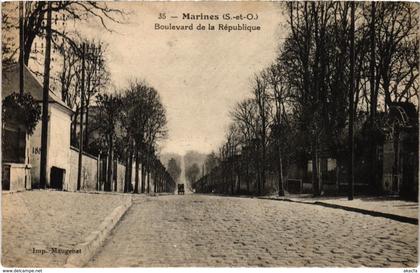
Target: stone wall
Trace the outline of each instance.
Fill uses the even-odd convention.
[[[17,191],[21,191],[27,189],[31,189],[31,182],[30,169],[25,164],[7,163],[2,163],[2,178],[3,190]]]
[[[81,186],[81,190],[91,191],[95,191],[97,187],[98,179],[98,162],[97,158],[87,154],[82,154],[82,165]],[[65,182],[64,186],[64,190],[73,191],[77,190],[78,165],[79,153],[77,149],[72,147],[70,150],[70,167],[69,180]]]
[[[124,192],[124,188],[125,172],[125,166],[120,163],[117,163],[117,173],[116,177],[117,185],[117,192]]]

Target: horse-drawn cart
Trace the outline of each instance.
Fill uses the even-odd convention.
[[[178,184],[178,196],[180,194],[184,195],[184,184]]]

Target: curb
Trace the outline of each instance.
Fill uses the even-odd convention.
[[[132,198],[130,197],[124,204],[117,207],[109,214],[99,226],[98,230],[91,232],[89,236],[85,238],[84,242],[81,243],[75,246],[75,249],[80,249],[82,253],[78,254],[71,254],[67,259],[66,264],[63,266],[67,268],[81,267],[85,265],[95,254],[99,247],[101,247],[104,242],[107,238],[111,231],[116,225],[132,204]]]
[[[348,211],[355,212],[375,217],[379,217],[386,218],[397,221],[411,224],[418,225],[418,220],[419,219],[395,214],[381,212],[352,207],[334,204],[332,204],[320,201],[311,202],[294,200],[286,198],[281,199],[273,198],[258,198],[261,199],[280,201],[291,202],[303,204],[316,205],[332,208],[336,209],[340,209]]]
[[[25,192],[27,191],[31,191],[31,189],[22,189],[20,190],[14,190],[10,191],[9,189],[9,191],[5,191],[1,190],[2,191],[2,195],[14,194],[19,193]]]

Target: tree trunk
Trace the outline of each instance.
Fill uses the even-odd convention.
[[[136,147],[135,156],[135,182],[134,193],[139,193],[138,188],[139,190],[139,152],[137,148]]]
[[[141,165],[141,193],[145,193],[145,184],[146,180],[145,182],[146,177],[145,173],[146,171],[145,162],[143,161]]]
[[[158,193],[162,191],[162,186],[160,178],[160,171],[158,171],[157,176],[157,186],[158,184],[157,189],[157,191]]]
[[[280,139],[278,139],[278,146],[277,144],[278,150],[278,183],[279,188],[278,193],[279,196],[285,196],[284,188],[283,173],[282,167],[283,169],[282,162],[282,153],[280,143]]]
[[[114,179],[114,192],[117,192],[118,188],[118,161],[116,160],[114,160],[113,165],[114,171],[113,175]]]
[[[249,169],[249,163],[247,159],[246,161],[246,176],[247,190],[247,194],[251,193],[250,192],[250,184]]]
[[[77,139],[77,123],[79,112],[79,107],[77,107],[75,111],[73,116],[72,116],[71,133],[71,142],[72,142]],[[73,144],[75,145],[77,143],[71,143],[73,146]],[[80,147],[79,145],[76,146]]]
[[[148,160],[147,158],[147,167],[146,165],[147,171],[146,171],[147,173],[147,193],[150,193],[150,167],[149,156],[147,156]]]
[[[106,191],[111,191],[111,186],[113,175],[113,140],[112,136],[109,136],[109,140],[108,157],[107,172],[107,176],[106,183],[104,189]]]
[[[153,182],[154,186],[154,193],[156,193],[158,188],[156,171],[154,171],[153,174],[153,178],[154,182],[153,180],[154,184]]]
[[[391,190],[394,192],[399,192],[399,179],[401,170],[400,163],[400,130],[397,124],[394,124],[393,149],[394,147],[394,160],[392,170],[392,185]]]
[[[127,193],[128,191],[129,175],[129,149],[127,148],[126,162],[125,175],[124,189],[124,193]]]
[[[230,176],[231,184],[231,195],[234,195],[234,191],[235,177],[234,168],[233,159],[232,157],[231,167],[229,172]]]
[[[261,168],[261,177],[262,187],[262,191],[265,192],[266,176],[266,154],[266,132],[265,127],[266,122],[264,120],[263,125],[263,132],[261,141],[262,141],[262,149]]]
[[[24,62],[27,67],[28,65],[31,53],[31,48],[34,40],[36,36],[33,32],[30,32],[26,31],[25,34],[24,33],[26,39],[24,49]]]
[[[89,122],[89,105],[88,101],[85,107],[85,137],[84,143],[85,149],[88,147],[89,147],[89,134],[88,130]]]
[[[318,171],[318,149],[316,136],[314,134],[313,138],[311,148],[312,146],[312,178],[313,192],[314,196],[318,196],[320,195]]]
[[[377,190],[376,177],[376,170],[377,166],[376,157],[376,143],[374,131],[375,131],[376,107],[377,109],[377,95],[375,89],[375,62],[376,58],[375,49],[375,13],[376,11],[375,2],[371,1],[371,14],[370,35],[371,33],[370,42],[370,126],[371,130],[370,139],[370,166],[369,170],[370,178],[370,184],[375,191]]]
[[[128,167],[129,171],[128,175],[129,177],[127,187],[127,192],[131,192],[132,179],[132,175],[133,155],[133,147],[131,143],[132,143],[130,140],[129,157],[129,162]]]
[[[257,194],[260,195],[261,193],[261,178],[260,159],[259,152],[260,154],[259,148],[257,148],[257,153],[256,168],[256,172],[257,178],[256,176],[257,184]]]
[[[349,154],[348,179],[348,200],[353,200],[354,194],[354,134],[353,130],[354,124],[354,109],[357,107],[354,107],[354,95],[355,77],[354,72],[355,60],[354,43],[355,37],[354,39],[355,19],[355,3],[351,1],[351,17],[350,40],[350,79],[349,102],[349,147]]]
[[[238,180],[237,189],[237,194],[240,194],[241,184],[241,178],[240,173],[241,171],[238,166],[238,169],[236,171],[236,176]],[[240,163],[238,162],[237,162],[238,164]]]

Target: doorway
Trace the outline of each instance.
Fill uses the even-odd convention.
[[[52,167],[51,169],[50,176],[50,187],[54,189],[61,190],[63,189],[64,180],[65,176],[65,169],[60,168],[56,167]]]

